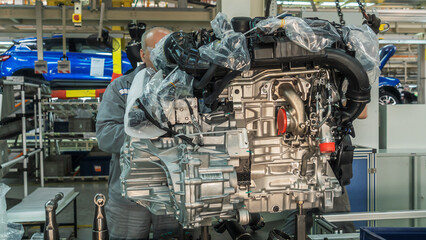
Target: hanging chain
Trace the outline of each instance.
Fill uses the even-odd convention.
[[[340,19],[340,24],[344,26],[345,24],[345,20],[343,18],[343,14],[341,9],[339,0],[335,0],[336,7],[338,15]]]
[[[369,18],[364,7],[364,6],[360,0],[357,0],[358,5],[364,18],[368,21],[368,17]],[[337,3],[337,0],[336,1]]]

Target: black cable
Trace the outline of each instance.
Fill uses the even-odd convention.
[[[212,64],[207,71],[203,76],[200,81],[194,79],[193,85],[195,89],[202,89],[206,87],[213,77],[218,67],[218,65],[214,64]]]
[[[212,93],[204,98],[205,104],[213,104],[215,100],[216,101],[218,96],[221,94],[224,89],[229,83],[232,80],[242,72],[240,71],[234,70],[230,72],[219,82],[217,82],[218,86]]]
[[[159,122],[154,119],[143,105],[139,98],[136,101],[137,104],[139,109],[140,109],[144,112],[147,119],[149,121],[154,125],[160,129],[165,131],[173,136],[175,136],[179,135],[179,133],[170,128],[162,127]],[[189,144],[194,147],[195,145],[192,141],[193,139],[183,135],[177,136]]]
[[[270,6],[272,2],[272,0],[267,0],[266,3],[265,13],[265,17],[269,17],[270,7]]]

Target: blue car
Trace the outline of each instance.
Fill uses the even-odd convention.
[[[88,88],[100,88],[105,87],[110,83],[113,71],[112,53],[112,49],[101,45],[97,46],[89,45],[86,38],[67,38],[66,43],[67,57],[71,65],[71,73],[58,73],[57,62],[63,57],[62,48],[62,36],[53,36],[55,37],[43,39],[44,59],[48,65],[48,72],[44,74],[34,74],[34,63],[37,59],[37,49],[36,38],[30,38],[15,40],[11,48],[0,55],[0,77],[13,76],[25,76],[33,82],[48,82],[53,89]],[[91,75],[91,63],[93,58],[104,62],[103,70],[103,74]],[[130,62],[127,57],[126,53],[122,50],[122,72],[125,73],[132,69]]]
[[[384,105],[393,105],[402,103],[402,97],[400,91],[397,89],[400,84],[400,80],[396,78],[380,76],[379,79],[379,104]],[[380,57],[380,70],[382,70],[389,60],[396,52],[396,47],[393,45],[387,45],[380,49],[379,55]]]

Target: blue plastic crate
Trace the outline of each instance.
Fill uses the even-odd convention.
[[[379,227],[360,227],[360,240],[426,240],[426,228],[407,227],[403,228]]]

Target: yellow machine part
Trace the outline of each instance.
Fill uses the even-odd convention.
[[[122,74],[122,66],[121,45],[121,39],[119,38],[115,38],[115,40],[113,44],[113,48],[114,48],[112,55],[113,59],[113,73],[118,74]]]
[[[133,0],[112,0],[112,7],[132,7]]]
[[[55,6],[62,5],[69,6],[73,6],[73,4],[71,0],[47,0],[47,6]]]
[[[67,90],[66,93],[66,97],[68,98],[72,98],[89,97],[96,97],[96,90]]]
[[[113,62],[113,68],[112,81],[116,78],[122,75],[122,57],[121,53],[122,49],[122,38],[114,38],[113,45],[113,50],[112,54]],[[118,31],[123,30],[122,26],[112,26],[111,30],[114,31]]]

